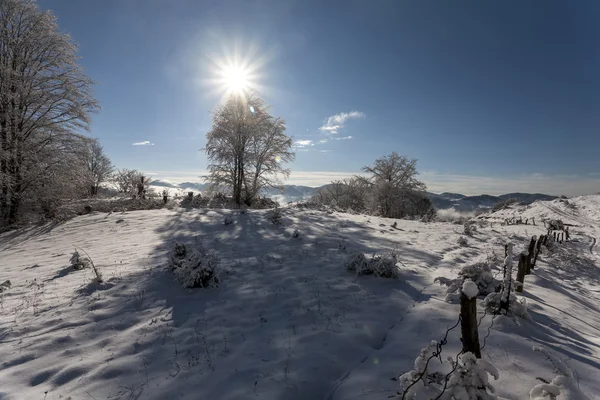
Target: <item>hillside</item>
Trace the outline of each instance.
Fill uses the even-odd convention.
[[[490,379],[499,398],[521,400],[542,380],[551,381],[557,375],[551,361],[531,348],[541,345],[575,372],[579,387],[592,399],[599,398],[600,320],[598,305],[600,290],[599,258],[595,245],[600,228],[600,195],[535,203],[480,216],[483,223],[465,247],[457,244],[463,226],[446,223],[429,223],[285,208],[282,227],[271,224],[267,211],[252,210],[243,215],[231,210],[156,210],[80,216],[64,223],[0,234],[1,259],[0,282],[9,279],[13,286],[0,295],[0,398],[4,400],[45,398],[146,399],[382,399],[395,394],[399,383],[392,379],[411,369],[420,349],[433,340],[440,340],[457,319],[459,306],[445,302],[446,289],[433,282],[438,275],[454,279],[461,267],[483,261],[491,263],[495,274],[500,273],[504,242],[513,242],[517,255],[531,236],[546,233],[542,224],[500,226],[501,220],[516,215],[541,218],[560,218],[571,224],[571,241],[541,255],[534,273],[526,277],[522,300],[526,302],[529,318],[492,316],[479,307],[481,341],[486,340],[482,356],[499,370],[499,380]],[[174,241],[203,246],[221,258],[221,286],[215,289],[183,289],[165,268]],[[397,251],[400,279],[359,276],[345,270],[346,259],[355,251],[369,255]],[[91,270],[74,271],[68,264],[74,247],[87,251],[105,278],[104,284],[93,283]],[[461,347],[458,335],[452,330],[443,357],[456,355]],[[230,226],[223,223],[227,216],[234,222]],[[301,237],[292,237],[296,228]]]

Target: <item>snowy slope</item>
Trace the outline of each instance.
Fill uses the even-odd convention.
[[[284,209],[284,225],[275,227],[267,218],[268,211],[250,211],[244,215],[231,210],[159,210],[82,216],[62,224],[0,235],[0,281],[11,279],[13,286],[0,297],[0,400],[45,398],[106,399],[382,399],[394,394],[399,386],[393,379],[410,369],[418,351],[456,322],[458,305],[444,302],[445,288],[433,283],[435,276],[455,277],[460,267],[503,252],[503,244],[510,239],[517,249],[523,248],[529,235],[545,233],[542,225],[481,227],[465,248],[457,244],[463,226],[444,223],[424,223],[336,213]],[[555,375],[552,364],[531,346],[544,346],[576,372],[580,387],[592,398],[600,398],[600,332],[598,255],[591,247],[600,223],[600,196],[573,199],[576,209],[556,202],[537,202],[520,212],[538,218],[564,213],[563,219],[577,224],[571,230],[574,241],[564,245],[554,254],[543,254],[533,275],[526,276],[525,295],[532,320],[495,319],[482,355],[500,370],[500,380],[493,383],[502,398],[525,399],[539,377],[551,382]],[[222,259],[222,282],[220,288],[183,290],[165,269],[168,253],[175,240],[202,244]],[[395,250],[399,255],[401,274],[399,281],[357,276],[345,271],[344,263],[351,252],[378,253]],[[93,284],[91,270],[74,271],[67,266],[74,246],[86,250],[105,277],[105,284]],[[444,351],[454,356],[461,347],[456,334],[452,334]],[[493,318],[486,314],[479,330],[483,339]],[[222,224],[227,215],[235,221],[231,226]],[[301,233],[298,239],[290,234],[295,228]]]

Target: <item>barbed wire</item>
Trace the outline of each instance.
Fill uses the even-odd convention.
[[[432,352],[431,356],[426,360],[425,366],[419,376],[406,388],[402,394],[402,400],[405,400],[408,392],[411,388],[425,376],[429,364],[432,359],[437,358],[441,359],[441,355],[443,348],[447,343],[448,336],[450,332],[456,328],[460,323],[462,319],[460,315],[457,321],[452,327],[447,329],[443,338],[441,341],[436,343],[436,350]]]

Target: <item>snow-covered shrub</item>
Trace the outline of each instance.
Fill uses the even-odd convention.
[[[351,254],[350,254],[347,260],[346,265],[346,269],[351,272],[355,272],[358,275],[364,275],[363,271],[367,269],[367,265],[368,263],[364,253],[360,252],[356,252]]]
[[[452,361],[455,370],[448,379],[448,385],[445,392],[440,399],[447,400],[494,400],[498,397],[494,395],[495,389],[489,382],[488,374],[492,376],[496,380],[500,377],[496,368],[489,362],[482,359],[477,359],[474,354],[468,352],[458,356],[458,362]]]
[[[12,286],[12,284],[10,280],[7,280],[0,284],[0,293],[1,293],[11,288]]]
[[[76,270],[81,270],[90,266],[91,263],[89,258],[84,256],[80,256],[80,255],[76,249],[72,254],[70,261],[71,265],[72,268]]]
[[[463,233],[467,236],[473,236],[476,231],[477,233],[477,226],[476,226],[474,221],[468,221],[464,223],[464,231]]]
[[[215,255],[207,252],[201,245],[199,249],[192,249],[183,244],[176,243],[172,251],[170,259],[169,268],[183,287],[194,288],[218,287],[220,282],[218,266],[220,260]]]
[[[466,238],[462,236],[460,236],[457,241],[457,244],[463,247],[464,247],[468,246],[468,242]]]
[[[398,278],[399,274],[399,270],[397,266],[397,255],[393,252],[388,253],[381,255],[375,255],[370,259],[367,260],[363,253],[357,252],[350,255],[346,263],[346,269],[349,271],[354,272],[358,275],[373,275],[377,277],[392,278]]]
[[[508,301],[508,315],[518,316],[524,319],[529,319],[529,315],[527,311],[527,306],[525,298],[519,298],[511,291]],[[484,300],[482,301],[481,305],[490,311],[495,313],[499,311],[503,296],[502,292],[488,294]]]
[[[300,231],[299,233],[298,229],[294,229],[293,234],[292,232],[292,237],[295,238],[299,238],[300,236]]]
[[[565,365],[565,363],[554,356],[548,351],[541,347],[534,346],[532,350],[541,352],[552,362],[559,375],[554,378],[550,383],[544,383],[536,385],[530,392],[530,400],[591,400],[589,396],[582,392],[577,382],[574,378],[572,370]]]
[[[227,216],[228,217],[225,217],[224,221],[224,225],[229,225],[233,224],[233,222],[232,218]]]
[[[397,266],[397,256],[394,252],[390,252],[382,255],[376,255],[371,258],[368,263],[368,268],[373,271],[372,273],[374,276],[388,278],[397,278],[399,275],[399,270]]]
[[[458,277],[454,279],[450,279],[443,277],[439,277],[435,278],[435,282],[437,282],[448,287],[447,292],[446,301],[453,303],[458,301],[460,298],[460,290],[465,280],[472,280],[477,286],[480,295],[485,296],[498,290],[502,282],[496,279],[495,279],[492,273],[491,264],[488,262],[478,262],[464,267],[458,272]]]
[[[268,218],[272,223],[276,225],[280,225],[282,222],[282,214],[280,209],[276,204],[275,206],[271,211],[268,216]]]
[[[482,359],[478,359],[470,352],[461,354],[456,361],[452,357],[448,358],[453,371],[447,378],[448,381],[446,385],[446,375],[440,371],[440,363],[436,357],[430,357],[438,342],[432,341],[430,345],[422,349],[414,364],[414,369],[398,377],[402,388],[399,392],[403,394],[403,399],[412,400],[431,400],[435,399],[448,400],[494,400],[498,398],[493,394],[495,391],[489,380],[488,374],[493,376],[496,381],[499,377],[497,369],[490,363]],[[433,368],[439,371],[432,372]]]

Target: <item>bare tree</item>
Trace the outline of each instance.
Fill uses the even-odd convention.
[[[99,186],[110,177],[114,169],[110,160],[104,152],[103,148],[97,139],[92,139],[88,141],[87,151],[85,155],[86,167],[88,173],[89,185],[89,194],[93,196],[98,194]]]
[[[404,156],[400,156],[393,151],[390,155],[377,159],[373,165],[363,167],[363,171],[371,174],[369,181],[372,187],[372,195],[371,199],[373,208],[377,209],[382,216],[400,218],[410,214],[416,213],[416,209],[423,209],[422,202],[426,188],[425,184],[417,179],[416,159],[410,159]]]
[[[285,124],[283,120],[270,115],[268,105],[254,93],[247,93],[243,96],[237,95],[231,97],[223,104],[217,107],[213,113],[213,127],[207,134],[207,143],[204,149],[210,161],[208,181],[215,185],[224,185],[232,188],[234,200],[239,206],[243,202],[250,206],[262,188],[279,185],[278,177],[289,177],[290,170],[283,168],[283,164],[294,160],[294,153],[290,151],[292,146],[292,139],[285,134]]]
[[[134,169],[120,169],[113,176],[113,181],[116,185],[119,192],[128,194],[132,196],[137,196],[141,197],[147,192],[152,181],[142,173]]]
[[[50,148],[78,130],[89,128],[89,114],[98,110],[98,105],[91,92],[93,82],[85,75],[77,64],[76,47],[68,35],[60,33],[54,16],[49,12],[41,12],[33,0],[1,0],[0,5],[0,222],[14,223],[17,219],[21,203],[28,190],[35,191],[36,174],[41,168],[36,164],[44,160],[40,158]],[[53,162],[47,168],[52,169]]]

